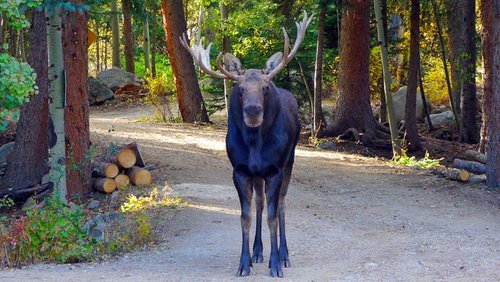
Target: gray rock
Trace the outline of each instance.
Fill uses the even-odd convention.
[[[114,93],[108,87],[108,86],[99,80],[95,78],[91,77],[88,78],[89,98],[89,105],[100,104],[104,103],[105,101],[113,98],[114,97]]]
[[[90,209],[95,209],[99,207],[100,206],[100,202],[96,200],[92,200],[87,204],[87,208]]]
[[[454,119],[454,116],[452,111],[445,111],[445,112],[437,114],[431,114],[430,117],[431,121],[433,126],[441,126],[452,123]]]
[[[97,79],[104,83],[106,86],[114,92],[118,89],[126,85],[131,84],[138,86],[141,86],[141,80],[137,78],[134,74],[127,72],[118,68],[112,68],[98,74]]]
[[[90,219],[84,224],[83,229],[89,236],[97,240],[98,241],[103,241],[106,227],[106,223],[105,220],[101,214],[97,214],[97,215]]]
[[[0,164],[8,163],[7,162],[7,158],[10,153],[12,150],[14,146],[15,142],[9,142],[11,143],[4,144],[4,145],[0,147]]]
[[[335,150],[337,149],[336,145],[333,141],[329,140],[325,142],[321,142],[318,146],[320,148],[324,150]]]
[[[405,119],[406,98],[407,94],[407,86],[402,86],[393,96],[393,100],[395,120],[397,124],[398,124]],[[417,92],[416,107],[416,117],[417,121],[423,121],[425,116],[424,111],[423,104],[420,92]]]

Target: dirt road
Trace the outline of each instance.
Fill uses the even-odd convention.
[[[449,182],[427,175],[408,173],[374,160],[328,151],[311,150],[299,147],[292,181],[287,199],[287,232],[292,267],[284,270],[286,281],[500,281],[500,193]],[[269,241],[267,228],[264,224],[264,264],[255,264],[249,277],[235,278],[241,246],[238,199],[231,180],[231,169],[224,150],[224,129],[175,125],[154,125],[130,122],[141,113],[126,111],[94,114],[90,120],[94,140],[121,142],[137,141],[141,146],[146,160],[152,160],[159,168],[155,173],[158,187],[171,187],[172,195],[182,197],[193,204],[177,211],[166,227],[164,244],[155,249],[131,254],[103,263],[68,265],[37,265],[22,269],[0,271],[0,281],[251,281],[272,280],[268,276]]]

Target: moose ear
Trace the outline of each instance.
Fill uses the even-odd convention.
[[[268,73],[279,65],[283,57],[283,56],[282,52],[278,52],[274,54],[268,59],[266,63],[266,67],[265,71]]]
[[[226,53],[224,56],[224,63],[226,70],[230,72],[237,73],[238,75],[242,75],[244,72],[244,68],[239,59],[235,56],[229,53]]]

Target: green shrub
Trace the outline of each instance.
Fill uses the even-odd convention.
[[[434,57],[430,57],[427,61],[427,69],[424,73],[423,81],[424,85],[424,89],[427,99],[433,104],[438,105],[449,104],[449,96],[448,96],[446,80],[442,62],[439,58]]]
[[[154,122],[165,122],[169,121],[173,119],[173,113],[172,115],[171,105],[175,97],[176,88],[175,87],[173,76],[171,69],[170,68],[170,72],[165,72],[155,78],[148,74],[145,78],[145,86],[148,91],[145,99],[147,103],[153,106],[155,110],[150,120]]]

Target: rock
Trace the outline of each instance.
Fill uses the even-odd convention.
[[[396,124],[398,124],[405,119],[406,95],[407,97],[407,86],[402,86],[393,96],[394,113]],[[425,116],[422,99],[420,92],[417,92],[416,107],[416,117],[417,121],[423,121]],[[429,104],[427,108],[430,108]]]
[[[89,209],[96,209],[100,206],[100,202],[96,200],[91,200],[87,205],[86,207]]]
[[[446,111],[447,111],[451,110],[449,109],[445,106],[442,105],[437,108],[432,110],[431,114],[437,114],[442,113]]]
[[[320,148],[324,150],[335,150],[337,149],[336,145],[333,141],[329,140],[325,142],[321,142],[318,146]]]
[[[101,214],[97,214],[97,215],[93,217],[86,222],[83,227],[83,230],[91,237],[97,240],[102,242],[104,239],[105,230],[106,226],[106,222],[102,215]]]
[[[12,150],[14,146],[15,142],[11,142],[6,144],[5,144],[0,147],[0,164],[8,163],[7,162],[7,158],[10,153]]]
[[[454,119],[454,116],[452,111],[445,111],[445,112],[437,114],[431,114],[430,117],[431,121],[433,126],[441,126],[452,123]]]
[[[101,104],[105,102],[105,101],[113,98],[114,97],[114,93],[108,88],[106,84],[95,78],[91,77],[88,78],[89,100],[89,105]]]
[[[137,86],[141,86],[141,80],[137,78],[134,74],[127,72],[118,68],[112,68],[98,74],[97,79],[104,83],[106,86],[114,92],[128,84],[134,84]]]

